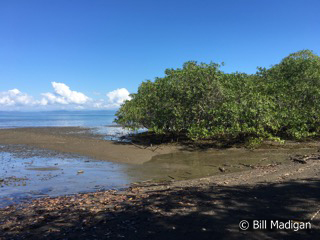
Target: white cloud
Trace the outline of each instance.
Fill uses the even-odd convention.
[[[21,94],[20,90],[16,89],[11,89],[13,90],[9,90],[8,93],[8,94],[13,95],[17,95]]]
[[[51,82],[54,91],[40,94],[42,97],[38,100],[36,100],[31,96],[15,88],[4,92],[0,92],[0,110],[30,110],[35,109],[39,110],[76,109],[116,109],[127,100],[131,99],[129,91],[125,88],[120,88],[113,91],[107,93],[105,99],[92,99],[87,96],[83,93],[71,90],[65,83]]]
[[[0,92],[0,106],[4,106],[6,107],[18,105],[22,106],[25,105],[33,105],[37,103],[32,97],[27,94],[21,92],[21,91],[17,89],[13,89],[4,92]]]
[[[63,83],[51,82],[52,86],[54,89],[54,93],[44,93],[42,94],[43,98],[43,100],[42,98],[43,103],[47,102],[47,104],[84,104],[90,101],[91,99],[84,94],[80,92],[70,90],[69,86]]]
[[[106,94],[106,95],[108,99],[108,103],[109,105],[114,107],[118,107],[122,104],[123,104],[125,100],[131,100],[130,94],[128,90],[125,88],[120,88]]]

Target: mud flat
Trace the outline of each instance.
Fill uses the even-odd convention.
[[[82,155],[97,159],[122,163],[140,164],[150,160],[154,155],[170,153],[177,151],[179,147],[173,146],[162,146],[158,148],[148,147],[138,147],[126,142],[115,142],[103,140],[101,135],[91,133],[89,129],[74,127],[43,127],[39,128],[27,128],[5,129],[0,129],[0,144],[21,144],[34,147],[53,150],[65,153],[73,153]]]
[[[25,152],[30,153],[29,148],[36,148],[53,150],[58,152],[76,154],[86,156],[100,160],[123,163],[136,164],[142,164],[148,162],[154,157],[161,155],[167,154],[194,153],[193,157],[199,154],[210,152],[210,149],[207,151],[189,148],[188,146],[176,144],[163,144],[154,146],[150,145],[138,145],[125,141],[112,141],[104,140],[104,136],[95,132],[88,128],[76,127],[38,127],[34,128],[26,128],[0,129],[0,144],[14,146],[15,150],[11,146],[9,152],[14,151],[21,153]],[[301,149],[315,149],[319,148],[319,142],[309,142],[305,143],[289,142],[284,145],[270,143],[263,146],[260,150],[269,149],[274,150],[276,149],[293,151]],[[240,151],[239,154],[248,154],[247,150],[235,148],[230,151]],[[221,151],[212,150],[213,153],[217,152],[221,153]],[[23,150],[23,145],[28,147]],[[180,158],[179,154],[174,156]],[[17,148],[16,145],[22,145]],[[227,155],[230,153],[226,151]]]
[[[225,174],[211,177],[166,183],[147,182],[133,185],[125,191],[108,191],[76,195],[67,197],[47,198],[36,200],[29,204],[8,206],[0,211],[0,239],[7,239],[315,239],[319,236],[320,226],[319,202],[320,198],[320,156],[307,159],[305,164],[291,162],[287,164],[261,167],[245,171]],[[248,231],[239,231],[239,222],[243,219],[291,219],[295,221],[309,221],[312,225],[312,229],[299,231],[287,230],[268,231],[264,230]]]
[[[287,149],[263,149],[252,151],[241,149],[215,150],[200,152],[189,152],[183,151],[175,153],[154,156],[151,160],[142,164],[128,164],[97,160],[79,155],[64,153],[46,149],[42,149],[31,146],[7,144],[8,145],[0,145],[0,208],[16,203],[29,202],[35,198],[63,196],[73,194],[102,190],[126,188],[131,183],[144,181],[163,182],[201,178],[214,175],[222,175],[228,173],[243,171],[250,169],[264,168],[291,163],[289,155],[294,153],[307,154],[314,152],[315,148]]]
[[[11,205],[0,209],[0,239],[211,239],[318,239],[320,228],[320,156],[317,152],[319,142],[299,143],[289,143],[284,146],[268,145],[253,151],[235,148],[224,150],[190,151],[181,146],[169,145],[151,146],[147,148],[126,143],[118,143],[102,140],[100,136],[80,128],[28,128],[20,129],[0,130],[0,144],[4,144],[1,151],[27,158],[41,156],[50,157],[49,149],[58,152],[84,155],[102,160],[131,164],[130,170],[126,171],[126,175],[139,176],[147,180],[151,176],[166,177],[165,182],[147,181],[136,183],[121,191],[110,190],[67,196],[41,198],[25,204]],[[243,219],[290,219],[294,221],[310,221],[313,229],[295,231],[291,230],[281,231],[239,231],[239,222]]]

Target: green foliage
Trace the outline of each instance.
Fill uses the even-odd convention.
[[[215,138],[248,140],[249,144],[255,145],[265,139],[270,139],[279,141],[283,138],[302,139],[319,134],[320,130],[320,58],[307,49],[289,55],[278,64],[268,69],[259,68],[256,74],[235,73],[229,74],[222,72],[219,65],[214,63],[207,64],[191,61],[185,63],[181,69],[166,69],[164,78],[156,78],[154,82],[148,81],[141,83],[137,93],[131,95],[132,99],[124,103],[116,114],[116,122],[126,127],[135,129],[143,126],[156,133],[185,134],[192,139],[204,139]]]

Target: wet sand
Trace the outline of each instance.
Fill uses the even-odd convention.
[[[261,149],[251,150],[240,148],[225,149],[223,150],[213,149],[206,151],[182,151],[154,156],[151,160],[142,164],[128,164],[96,160],[76,154],[64,153],[46,149],[40,149],[33,146],[8,144],[0,146],[0,208],[15,203],[26,202],[38,197],[50,197],[102,190],[125,188],[131,183],[149,180],[155,182],[163,182],[201,178],[210,176],[242,171],[250,169],[267,168],[273,166],[291,164],[290,155],[295,154],[305,155],[318,151],[314,148],[286,149],[281,148],[271,149]],[[87,139],[100,137],[86,134]]]
[[[320,154],[317,158],[310,158],[304,163],[289,161],[280,165],[274,155],[268,154],[270,163],[253,166],[249,158],[242,172],[228,172],[228,166],[222,165],[225,169],[215,176],[188,180],[157,183],[150,181],[146,183],[132,184],[130,188],[122,191],[106,191],[52,198],[42,198],[27,204],[9,206],[0,210],[0,239],[140,239],[283,239],[318,239],[320,228],[320,211],[319,207],[320,191]],[[173,158],[177,158],[177,161],[193,161],[193,167],[203,163],[204,157],[203,153],[190,152],[186,155],[182,146],[169,145],[151,146],[146,148],[128,143],[118,143],[102,140],[101,136],[90,133],[88,129],[76,128],[26,128],[22,129],[0,129],[0,144],[12,145],[18,151],[23,152],[29,148],[51,149],[60,152],[84,155],[98,159],[116,162],[153,165],[154,161],[165,164]],[[312,221],[312,231],[239,231],[239,221],[243,219],[291,219],[297,221]],[[310,148],[316,154],[319,143],[311,142],[309,143],[290,143],[283,147],[287,149]],[[248,154],[242,149],[231,149],[237,155],[242,152],[244,160]],[[273,147],[277,151],[278,146],[266,146],[266,150]],[[229,151],[221,150],[222,155]],[[193,154],[199,155],[197,160]],[[263,157],[263,162],[268,161]]]
[[[138,164],[142,164],[150,161],[153,157],[165,154],[188,153],[193,152],[198,153],[217,151],[217,149],[193,149],[186,145],[173,144],[149,145],[151,146],[133,144],[127,141],[114,141],[104,140],[104,135],[94,133],[91,129],[79,127],[38,127],[36,128],[26,128],[0,129],[0,144],[11,145],[21,152],[25,151],[22,146],[24,145],[29,149],[35,148],[40,149],[48,149],[63,153],[68,153],[86,156],[95,159],[121,163]],[[319,148],[319,141],[314,141],[301,143],[288,141],[284,146],[273,142],[267,143],[261,146],[260,149],[274,149],[315,149]],[[229,148],[237,151],[245,148]],[[9,151],[12,152],[11,146]]]
[[[179,147],[171,145],[163,145],[160,147],[151,147],[137,146],[127,142],[115,142],[103,140],[101,136],[97,134],[90,133],[89,129],[74,127],[42,127],[40,128],[27,128],[5,129],[0,129],[0,144],[22,144],[28,146],[53,150],[65,153],[72,153],[87,156],[95,159],[122,163],[141,164],[150,160],[155,155],[171,153],[178,151]]]
[[[241,172],[231,173],[213,177],[159,184],[153,183],[133,184],[129,189],[122,191],[107,191],[64,197],[39,199],[25,205],[10,206],[0,211],[0,239],[140,239],[253,239],[318,239],[320,228],[319,190],[320,184],[320,154],[307,160],[305,164],[291,162],[290,164],[264,167]],[[281,230],[269,231],[265,230],[239,231],[239,221],[243,219],[287,219],[311,222],[312,228],[308,230]]]

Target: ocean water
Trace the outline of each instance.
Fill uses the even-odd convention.
[[[65,154],[57,155],[57,153],[50,157],[42,156],[40,150],[35,150],[35,157],[20,157],[13,154],[2,149],[2,145],[0,145],[0,209],[5,206],[27,200],[40,197],[65,195],[108,189],[116,189],[127,187],[131,182],[140,181],[140,173],[129,177],[128,172],[131,166],[127,164],[119,164],[111,162],[94,160],[84,156],[77,156]],[[134,132],[122,128],[114,123],[115,115],[115,111],[53,111],[51,112],[0,112],[0,129],[31,127],[81,127],[90,128],[92,132],[102,135],[104,140],[123,141],[130,141],[121,137]],[[77,173],[81,170],[81,174]],[[46,151],[51,152],[48,150],[41,150]]]
[[[114,124],[115,115],[116,111],[49,111],[47,112],[0,112],[0,128],[35,127],[69,127],[73,126],[88,127],[102,127]]]

